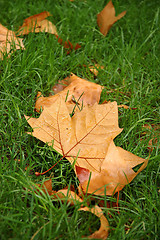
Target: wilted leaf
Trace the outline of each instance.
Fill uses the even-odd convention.
[[[105,216],[104,216],[102,211],[101,208],[96,205],[94,207],[90,209],[91,208],[86,207],[78,209],[80,210],[78,211],[87,211],[92,213],[96,215],[100,220],[101,225],[100,226],[99,230],[95,232],[87,238],[94,239],[106,239],[108,235],[109,229],[109,225],[108,221]]]
[[[51,22],[44,18],[46,18],[52,15],[49,12],[45,11],[44,12],[31,16],[24,20],[23,25],[19,28],[17,37],[18,36],[21,35],[25,35],[30,33],[31,32],[37,32],[35,33],[42,32],[47,32],[53,34],[57,34],[57,30],[55,26],[55,25]]]
[[[100,32],[105,36],[106,36],[109,30],[116,21],[123,17],[126,13],[126,11],[124,11],[116,17],[115,14],[115,9],[112,3],[112,1],[109,1],[109,2],[105,7],[97,16],[97,22],[100,29]]]
[[[9,30],[1,24],[0,25],[0,58],[3,59],[3,54],[6,53],[8,54],[12,52],[10,51],[15,51],[17,49],[24,49],[24,46],[22,41],[24,40],[21,38],[16,37],[15,33],[13,31]]]
[[[87,105],[92,105],[99,102],[102,89],[102,86],[92,82],[90,82],[77,76],[73,74],[70,75],[70,76],[61,81],[53,87],[53,91],[60,94],[64,100],[67,98],[66,102],[73,105],[73,101],[76,100],[80,104]],[[35,105],[35,109],[38,111],[45,106],[49,107],[50,106],[55,102],[58,96],[58,94],[57,94],[53,96],[45,97],[41,96],[41,95],[40,91],[37,96],[37,100]]]

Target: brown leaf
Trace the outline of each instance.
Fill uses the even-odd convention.
[[[90,107],[86,105],[81,112],[76,112],[74,116],[71,118],[66,104],[60,95],[53,104],[49,107],[44,107],[43,111],[38,119],[34,118],[30,118],[26,117],[30,125],[34,130],[32,134],[37,138],[44,142],[46,142],[50,145],[63,156],[65,157],[72,163],[76,160],[76,165],[85,168],[89,169],[91,171],[100,172],[101,166],[105,157],[111,139],[114,139],[122,130],[118,126],[118,117],[117,104],[116,102],[100,105],[96,103]]]
[[[85,177],[84,178],[82,182],[80,180],[83,191],[89,193],[93,193],[97,195],[104,195],[104,192],[106,192],[106,195],[112,195],[117,192],[122,190],[122,189],[125,185],[129,183],[136,177],[138,173],[144,169],[147,165],[148,161],[133,154],[119,147],[116,147],[113,141],[111,141],[105,158],[101,166],[101,170],[100,173],[94,172],[92,171],[91,177],[89,182],[88,184],[88,180],[84,181]],[[136,165],[142,164],[143,162],[143,164],[139,169],[136,173],[133,169]]]
[[[68,49],[67,54],[70,54],[71,50],[76,50],[80,48],[82,48],[80,47],[82,46],[77,43],[74,47],[73,45],[69,40],[64,42],[62,38],[61,38],[56,34],[55,33],[56,38],[57,38],[59,43],[65,48]]]
[[[106,239],[108,235],[109,229],[109,225],[108,221],[105,216],[104,216],[102,211],[101,208],[96,205],[94,207],[90,209],[91,208],[86,207],[78,209],[80,210],[78,211],[88,211],[96,215],[100,220],[101,225],[100,226],[99,230],[93,233],[92,235],[88,236],[88,238],[93,239]]]
[[[53,194],[52,185],[52,179],[48,179],[50,180],[46,180],[43,184],[44,185],[38,184],[36,185],[40,188],[41,188],[44,193],[49,193],[47,194],[52,195]]]
[[[61,81],[53,87],[53,91],[55,91],[55,93],[59,93],[65,101],[67,94],[68,94],[67,100],[66,102],[70,104],[72,103],[73,107],[75,105],[72,100],[74,100],[73,95],[75,99],[79,103],[85,105],[93,105],[97,102],[98,103],[99,102],[102,89],[102,86],[92,82],[90,82],[77,76],[73,74],[70,75],[70,76]],[[58,96],[57,94],[53,96],[45,97],[41,96],[41,95],[40,91],[37,96],[37,100],[35,105],[35,109],[38,111],[45,106],[49,107],[50,106],[55,102]]]
[[[125,11],[121,13],[117,16],[115,16],[115,9],[112,3],[112,1],[109,1],[109,2],[105,7],[97,16],[97,22],[100,29],[100,32],[105,36],[106,36],[109,30],[115,22],[123,17],[126,13],[126,11]]]
[[[31,16],[24,20],[23,25],[19,28],[17,36],[21,35],[25,35],[30,33],[31,32],[37,32],[35,33],[42,32],[47,32],[53,34],[57,34],[57,30],[55,26],[49,21],[45,18],[52,15],[49,12],[45,11],[44,12]]]
[[[15,33],[14,32],[14,31],[9,30],[1,24],[0,25],[0,58],[3,59],[3,54],[5,53],[10,54],[12,49],[12,52],[16,50],[17,49],[24,49],[24,46],[22,40],[23,42],[23,39],[16,37]]]

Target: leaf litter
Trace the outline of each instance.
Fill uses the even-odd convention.
[[[66,158],[73,166],[80,183],[79,187],[81,194],[89,194],[102,196],[107,195],[114,195],[115,193],[120,191],[136,177],[147,165],[148,161],[133,154],[115,145],[113,139],[122,132],[118,125],[118,107],[117,102],[110,102],[99,104],[99,102],[102,86],[96,84],[80,78],[72,74],[68,77],[60,82],[64,84],[62,91],[57,90],[55,95],[47,97],[40,96],[37,100],[35,106],[38,112],[42,108],[43,110],[38,118],[24,116],[33,130],[30,134],[40,140],[52,147],[54,150],[62,155],[61,159]],[[90,236],[90,238],[98,237],[96,238],[107,239],[109,229],[107,220],[105,216],[100,214],[98,218],[103,219],[99,230]],[[84,96],[80,104],[84,104],[82,109],[77,108],[77,109],[71,117],[71,109],[75,104],[71,98],[78,99],[81,95]],[[74,192],[70,192],[67,198],[69,202],[76,198],[81,203],[80,197],[74,194]],[[58,195],[52,195],[61,199],[68,194],[68,189],[61,193],[61,189]],[[91,98],[93,89],[97,91],[97,96],[96,101]],[[133,169],[134,167],[139,165],[142,164],[137,173]],[[94,212],[97,208],[99,213],[100,209],[96,204]],[[85,210],[92,211],[93,209],[85,208]],[[38,173],[37,175],[45,174],[43,173]],[[74,90],[78,88],[78,92]]]
[[[109,224],[100,207],[96,205],[93,208],[83,207],[84,194],[101,195],[113,195],[122,190],[124,186],[132,181],[136,175],[146,167],[148,160],[143,159],[115,145],[114,138],[123,131],[118,127],[118,107],[129,108],[125,105],[117,106],[117,102],[107,102],[103,104],[99,104],[100,97],[103,87],[99,85],[80,78],[73,74],[63,80],[59,80],[58,84],[53,87],[54,96],[45,97],[39,92],[37,95],[37,100],[35,106],[36,111],[43,110],[38,118],[31,118],[26,116],[26,119],[33,129],[32,135],[51,146],[62,155],[61,159],[66,158],[73,166],[80,183],[79,188],[79,196],[73,191],[66,189],[55,191],[52,190],[52,179],[46,180],[42,185],[37,183],[37,187],[54,199],[65,201],[67,200],[72,206],[80,202],[81,206],[79,210],[91,212],[100,218],[101,225],[99,229],[88,238],[94,238],[107,239],[109,228]],[[12,50],[11,41],[15,43],[15,50],[20,48],[24,49],[23,39],[15,36],[25,35],[31,32],[47,32],[55,35],[61,45],[67,49],[67,55],[72,50],[76,50],[81,47],[79,44],[73,45],[69,40],[64,42],[59,36],[57,32],[56,26],[45,18],[52,15],[46,11],[32,16],[24,20],[23,24],[16,33],[0,25],[0,47],[1,53],[0,58],[3,58],[3,53],[8,53]],[[105,37],[113,24],[125,15],[126,11],[123,12],[116,17],[114,7],[111,0],[102,11],[97,16],[97,23],[101,32]],[[94,66],[89,66],[90,71],[97,77],[98,69],[103,69],[104,67],[97,64]],[[137,173],[132,169],[139,164],[142,164]]]

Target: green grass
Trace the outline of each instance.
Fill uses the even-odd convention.
[[[108,219],[111,229],[108,239],[125,239],[132,240],[147,239],[158,240],[159,210],[158,182],[159,178],[159,138],[158,131],[148,130],[146,136],[142,135],[142,125],[147,124],[159,124],[159,97],[160,61],[159,4],[159,0],[151,1],[147,0],[141,1],[134,0],[122,1],[117,0],[113,1],[118,15],[121,11],[128,10],[126,16],[116,23],[111,29],[106,37],[101,36],[96,23],[96,15],[106,5],[106,1],[96,0],[76,1],[72,2],[65,0],[46,1],[42,0],[37,1],[1,0],[1,5],[0,23],[12,30],[17,30],[25,18],[46,10],[54,15],[48,18],[55,24],[61,38],[81,45],[81,49],[68,55],[53,35],[41,33],[37,34],[30,34],[24,38],[25,51],[15,51],[10,58],[5,57],[0,63],[0,153],[1,160],[0,171],[0,192],[1,196],[0,235],[2,240],[11,239],[31,239],[32,235],[35,239],[82,239],[82,236],[90,235],[89,226],[95,231],[99,225],[99,219],[90,213],[78,212],[79,204],[73,207],[69,206],[66,202],[63,204],[53,200],[45,194],[36,194],[32,189],[33,184],[42,182],[49,177],[51,173],[37,178],[33,173],[37,171],[45,171],[60,159],[59,155],[52,151],[49,147],[26,133],[31,130],[23,115],[37,116],[34,110],[35,98],[37,91],[41,91],[47,97],[52,86],[72,72],[78,76],[100,84],[106,86],[107,92],[103,92],[101,102],[105,100],[116,101],[120,104],[126,104],[135,110],[119,109],[119,121],[120,127],[124,128],[123,132],[115,139],[116,145],[121,147],[143,158],[149,158],[148,143],[151,138],[157,137],[158,141],[154,145],[147,168],[143,171],[127,186],[120,192],[120,215],[115,208],[107,208],[106,203],[102,210]],[[52,170],[53,178],[53,189],[58,190],[72,184],[78,187],[78,181],[70,164],[67,160],[63,160]],[[82,65],[90,65],[94,61],[104,66],[96,78]],[[96,197],[98,201],[102,199],[106,201],[115,201],[115,197]],[[19,163],[14,159],[20,159]],[[26,171],[25,166],[29,166]],[[109,212],[111,217],[107,216]]]

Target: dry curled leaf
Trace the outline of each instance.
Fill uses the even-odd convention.
[[[87,211],[92,213],[96,215],[100,220],[100,225],[101,223],[99,230],[98,230],[91,235],[86,238],[90,238],[91,239],[95,238],[106,239],[108,235],[109,228],[109,224],[101,209],[101,208],[96,205],[92,208],[91,209],[87,207],[83,207],[83,200],[74,192],[70,190],[66,189],[62,189],[56,192],[52,190],[52,180],[50,179],[48,180],[47,180],[41,185],[42,184],[37,184],[37,185],[45,194],[49,194],[52,198],[52,199],[56,199],[62,201],[66,201],[72,205],[77,205],[75,204],[80,203],[80,206],[79,211]],[[39,193],[39,190],[38,191]]]
[[[78,211],[87,211],[92,213],[96,215],[100,220],[100,225],[101,223],[99,230],[98,230],[91,235],[87,237],[91,239],[101,239],[105,240],[107,238],[109,230],[109,225],[108,221],[104,215],[101,209],[101,208],[96,205],[94,207],[90,209],[91,208],[86,207],[78,209],[80,210]]]
[[[109,1],[109,2],[105,7],[97,16],[97,22],[100,29],[100,32],[105,36],[106,36],[109,30],[115,22],[122,18],[126,13],[126,11],[124,11],[117,16],[115,16],[115,9],[113,5],[112,1]]]
[[[71,75],[63,80],[59,81],[59,83],[54,86],[53,85],[53,90],[56,94],[57,95],[47,97],[43,97],[40,92],[39,92],[37,96],[37,100],[35,105],[35,109],[38,111],[45,106],[49,107],[50,106],[54,103],[59,95],[60,95],[65,99],[66,99],[66,103],[72,104],[74,106],[73,102],[74,100],[78,101],[78,102],[81,106],[83,101],[83,105],[93,105],[97,102],[98,103],[99,102],[102,89],[102,86],[92,82],[90,82],[77,76],[73,74],[71,74]],[[66,97],[66,95],[67,96],[67,100]]]
[[[15,33],[14,32],[14,31],[9,30],[1,24],[0,25],[0,58],[3,59],[3,54],[7,53],[8,54],[18,49],[24,49],[24,46],[22,41],[24,40],[21,38],[16,37]]]
[[[44,12],[31,16],[25,19],[22,26],[19,28],[17,36],[21,35],[25,35],[30,33],[31,32],[37,32],[35,33],[42,32],[47,32],[53,34],[57,34],[57,30],[55,25],[51,22],[46,19],[48,16],[52,16],[51,15],[49,12],[45,11]]]

